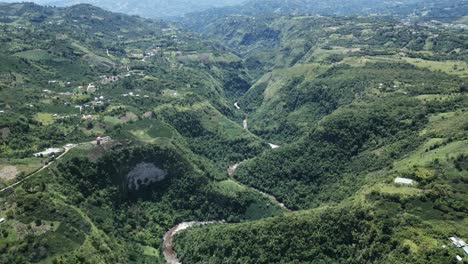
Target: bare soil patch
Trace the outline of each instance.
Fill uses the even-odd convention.
[[[14,179],[15,179],[19,171],[18,170],[15,166],[6,166],[1,169],[0,170],[0,179],[7,181]]]

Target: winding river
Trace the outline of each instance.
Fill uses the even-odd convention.
[[[224,223],[221,221],[199,222],[184,222],[177,225],[172,228],[167,232],[165,234],[163,240],[163,254],[165,259],[167,263],[172,264],[181,264],[180,260],[178,259],[173,247],[173,237],[180,232],[194,226],[209,225],[209,224]]]
[[[173,239],[175,235],[185,230],[195,226],[224,223],[224,221],[215,221],[201,222],[194,221],[190,222],[183,222],[173,227],[168,231],[165,234],[163,238],[163,254],[165,259],[168,264],[182,264],[178,258],[173,245]],[[263,192],[257,189],[247,186],[247,187],[256,192],[267,198],[274,204],[286,211],[292,211],[280,202],[273,196]],[[231,165],[227,170],[227,174],[229,175],[230,179],[241,185],[245,186],[245,185],[237,181],[234,177],[237,168],[246,161],[244,161]],[[243,126],[247,131],[248,126],[247,115],[243,121]],[[276,149],[281,147],[275,144],[269,143],[270,149]],[[237,110],[241,110],[237,102],[234,105]]]

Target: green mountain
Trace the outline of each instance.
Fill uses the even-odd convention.
[[[253,1],[237,7],[213,9],[185,17],[182,24],[114,13],[86,4],[64,7],[45,7],[30,3],[0,4],[0,204],[0,263],[402,263],[457,263],[467,255],[449,239],[468,239],[467,219],[468,181],[468,93],[468,54],[463,1],[409,1],[403,4],[392,1],[354,1],[342,2],[302,1]]]
[[[466,237],[468,230],[464,227],[467,211],[463,205],[467,190],[466,168],[467,124],[465,118],[467,108],[466,83],[466,42],[458,26],[437,21],[413,23],[392,18],[296,16],[235,16],[216,19],[202,27],[201,31],[224,43],[245,60],[246,65],[259,80],[238,100],[238,105],[248,114],[249,131],[282,147],[262,154],[241,164],[234,177],[247,185],[271,194],[295,212],[271,219],[234,225],[216,225],[193,229],[176,237],[176,250],[184,263],[233,263],[239,260],[246,263],[455,263],[457,254],[464,253],[449,244],[448,236]],[[394,181],[401,178],[408,179],[416,185],[401,186]]]
[[[207,32],[212,32],[204,27],[209,27],[217,20],[222,20],[227,17],[234,17],[239,18],[243,16],[249,16],[256,19],[260,17],[283,16],[317,15],[328,16],[368,16],[376,18],[388,17],[399,18],[409,21],[430,21],[434,20],[453,23],[461,23],[466,25],[465,16],[468,5],[468,1],[464,0],[455,1],[445,0],[437,0],[425,1],[421,0],[399,1],[351,0],[342,1],[338,0],[331,0],[327,1],[319,0],[250,0],[241,5],[232,7],[220,7],[197,12],[189,13],[179,20],[192,30]]]
[[[225,0],[221,1],[211,0],[191,1],[187,0],[173,0],[169,1],[165,0],[145,0],[147,1],[125,0],[114,1],[108,0],[33,0],[32,2],[43,5],[62,7],[70,6],[84,3],[86,4],[90,4],[115,12],[120,12],[133,15],[137,15],[150,18],[175,17],[182,16],[188,13],[193,12],[202,11],[214,7],[232,6],[243,3],[246,0]],[[7,2],[16,2],[14,1],[4,1]]]
[[[1,216],[8,219],[1,227],[1,263],[17,263],[47,261],[71,262],[163,262],[159,250],[164,232],[180,220],[225,219],[232,221],[255,219],[280,213],[280,209],[270,203],[268,198],[228,178],[224,173],[227,166],[259,154],[267,148],[266,143],[233,121],[242,117],[232,109],[231,97],[249,88],[250,80],[240,58],[170,23],[153,21],[107,12],[89,5],[81,5],[68,8],[48,8],[30,4],[1,5],[2,21],[0,128],[2,132],[0,170],[2,203]],[[63,155],[34,154],[48,148],[57,148]],[[22,187],[6,187],[23,179]],[[106,138],[99,145],[97,137]]]

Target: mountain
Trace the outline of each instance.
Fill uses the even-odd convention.
[[[130,0],[121,1],[99,0],[36,0],[35,3],[43,5],[62,7],[70,6],[83,3],[90,4],[115,12],[119,12],[133,15],[137,15],[150,18],[157,18],[182,16],[186,13],[200,11],[213,7],[218,7],[241,4],[245,0],[225,0],[221,1],[211,0],[194,1],[186,0],[148,0],[144,1]]]
[[[0,4],[0,200],[0,263],[390,263],[458,263],[466,257],[456,241],[467,239],[468,127],[466,116],[468,109],[468,48],[463,1],[412,1],[405,3],[350,0],[337,9],[337,1],[254,1],[235,7],[217,8],[187,15],[181,23],[148,19],[107,11],[86,3],[62,8],[27,3]],[[372,10],[360,10],[366,3]]]
[[[194,228],[176,237],[176,250],[185,263],[211,262],[276,263],[435,263],[456,262],[455,255],[463,253],[450,245],[449,236],[467,237],[468,230],[462,227],[468,213],[462,206],[467,188],[466,170],[462,165],[466,163],[467,123],[462,121],[467,110],[466,80],[467,72],[466,28],[461,24],[443,22],[460,20],[456,10],[435,8],[430,11],[437,15],[450,10],[452,15],[427,17],[420,13],[387,17],[366,16],[352,17],[280,14],[262,15],[254,9],[243,9],[220,15],[209,11],[193,15],[187,24],[227,46],[243,59],[247,68],[258,80],[238,101],[237,105],[245,112],[249,130],[276,145],[275,149],[241,163],[233,176],[239,181],[274,196],[288,208],[298,211],[255,222]],[[401,178],[413,183],[405,187],[398,183]]]
[[[0,150],[1,217],[8,220],[0,225],[0,263],[20,263],[52,260],[60,262],[140,262],[163,263],[159,250],[164,232],[181,220],[228,220],[256,219],[281,213],[281,209],[271,203],[269,198],[228,178],[224,173],[227,166],[254,156],[268,149],[266,142],[245,130],[234,120],[243,118],[232,109],[232,96],[249,88],[250,79],[240,58],[216,45],[178,27],[174,24],[108,12],[93,6],[83,4],[65,8],[44,7],[29,3],[0,5],[1,18],[0,103]],[[14,182],[26,183],[17,189]]]
[[[465,11],[468,7],[468,0],[462,0],[458,1],[442,0],[425,1],[423,0],[399,1],[349,0],[345,1],[335,0],[328,1],[316,0],[252,0],[238,6],[214,8],[199,12],[195,12],[188,14],[179,20],[192,30],[203,32],[205,31],[205,27],[211,25],[214,21],[223,19],[228,16],[245,16],[258,17],[275,15],[279,16],[290,15],[296,16],[303,15],[346,16],[358,16],[362,15],[376,17],[397,17],[407,19],[411,21],[418,20],[424,20],[426,21],[435,20],[447,22],[458,22],[466,24],[463,19],[466,15]]]
[[[222,17],[227,14],[231,15],[236,14],[253,15],[272,14],[310,14],[333,15],[380,15],[404,16],[412,14],[422,15],[427,19],[433,19],[463,17],[468,4],[466,0],[455,1],[439,0],[426,1],[420,0],[402,1],[349,0],[345,1],[335,0],[331,1],[315,0],[227,0],[220,1],[210,0],[195,1],[183,0],[168,1],[164,0],[145,1],[125,0],[112,1],[107,0],[34,0],[37,4],[61,7],[70,6],[83,3],[90,4],[112,11],[152,18],[170,18],[182,17],[186,15],[197,15],[210,16]],[[16,2],[10,0],[4,2]]]

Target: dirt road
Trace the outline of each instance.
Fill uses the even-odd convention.
[[[64,149],[65,151],[54,160],[55,161],[50,162],[46,165],[45,165],[35,172],[26,177],[21,180],[14,183],[0,190],[0,193],[2,193],[19,185],[25,181],[41,172],[49,167],[57,161],[59,160],[65,155],[73,148],[77,145],[72,145],[68,144],[68,145],[64,147]]]
[[[173,247],[173,237],[180,232],[185,230],[194,226],[206,225],[220,223],[224,223],[221,221],[212,221],[210,222],[184,222],[177,225],[172,228],[167,232],[166,233],[163,238],[163,254],[165,259],[167,263],[172,264],[181,264],[180,260],[178,259]]]
[[[68,144],[63,147],[64,151],[62,154],[55,158],[55,160],[50,162],[46,165],[45,165],[38,170],[29,175],[21,180],[18,181],[2,189],[0,189],[0,193],[2,193],[8,190],[12,189],[21,184],[25,181],[41,172],[49,167],[65,156],[70,150],[78,146],[88,144],[97,145],[97,141],[90,141],[92,142],[87,142],[76,144]],[[102,137],[102,142],[107,142],[111,140],[109,137],[104,137],[103,139]]]

